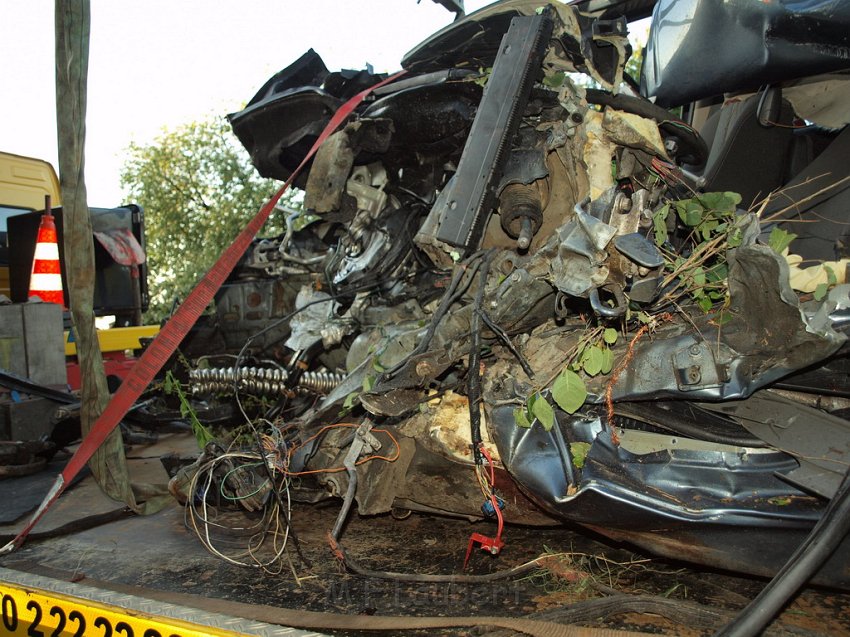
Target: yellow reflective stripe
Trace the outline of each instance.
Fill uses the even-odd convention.
[[[0,634],[15,636],[39,634],[61,637],[85,637],[91,635],[107,637],[237,637],[239,633],[213,627],[190,623],[182,620],[153,615],[52,592],[0,582]]]

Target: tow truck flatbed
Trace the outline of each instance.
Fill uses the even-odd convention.
[[[93,634],[119,637],[225,637],[249,635],[300,637],[315,636],[315,632],[283,627],[196,609],[37,575],[0,567],[0,635],[50,635],[56,637],[82,637]]]

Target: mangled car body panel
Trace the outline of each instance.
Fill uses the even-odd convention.
[[[296,183],[305,189],[304,211],[287,211],[287,234],[257,242],[217,300],[224,357],[207,356],[190,374],[198,398],[252,395],[265,401],[256,409],[284,480],[299,476],[290,493],[309,502],[337,495],[367,516],[402,509],[500,520],[532,524],[573,521],[658,553],[760,574],[773,573],[819,517],[850,461],[846,333],[850,314],[845,255],[838,240],[814,290],[801,287],[794,254],[796,228],[764,213],[772,198],[759,208],[732,191],[700,191],[716,174],[719,136],[709,144],[693,126],[640,95],[627,93],[622,75],[631,50],[619,3],[538,4],[522,0],[499,3],[459,20],[407,54],[406,76],[377,90],[325,144]],[[340,103],[385,77],[368,71],[329,72],[312,50],[272,78],[230,122],[263,176],[288,178]],[[676,81],[677,65],[661,66],[664,29],[676,10],[703,12],[707,3],[658,2],[649,79],[671,102],[725,91],[715,75]],[[757,70],[775,83],[837,69],[836,56],[804,56],[786,65],[786,46]],[[759,8],[724,3],[722,20],[757,15],[767,25],[823,8],[825,3]],[[819,575],[823,583],[850,585],[838,558]],[[829,441],[824,448],[809,444],[800,427]],[[587,74],[598,86],[588,89],[571,73]],[[769,557],[751,550],[766,543],[773,547]],[[751,79],[740,77],[729,90],[743,88]],[[635,3],[639,15],[653,3]]]

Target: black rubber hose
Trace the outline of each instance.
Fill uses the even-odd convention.
[[[452,279],[431,319],[428,329],[421,340],[410,354],[391,368],[381,373],[376,383],[395,377],[413,357],[423,353],[427,350],[441,320],[448,312],[452,304],[462,295],[477,273],[483,251],[478,251],[461,263],[459,267],[455,267]],[[468,273],[467,284],[461,287],[461,282]]]
[[[730,623],[714,635],[716,637],[748,637],[759,635],[775,616],[799,590],[820,568],[835,550],[850,530],[850,469],[820,519],[806,539],[797,549],[782,568],[755,599]]]
[[[468,396],[470,419],[470,428],[473,456],[476,465],[480,465],[483,460],[480,448],[482,443],[481,424],[481,380],[480,376],[481,338],[481,310],[490,267],[494,252],[490,251],[484,258],[480,273],[479,286],[476,292],[470,323],[471,346],[469,356]]]

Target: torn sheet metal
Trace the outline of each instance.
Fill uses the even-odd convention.
[[[616,229],[589,215],[578,204],[574,217],[557,231],[559,242],[557,255],[550,265],[553,281],[558,289],[573,296],[585,296],[592,289],[603,285],[608,278],[609,270],[605,262],[607,255],[605,249],[616,232]]]
[[[769,391],[759,392],[745,401],[703,405],[708,409],[731,416],[749,431],[776,449],[780,449],[797,459],[801,465],[781,477],[809,492],[828,498],[832,497],[840,484],[850,464],[850,423],[845,419],[836,417]],[[811,435],[815,429],[819,434]]]
[[[296,314],[290,323],[292,332],[286,342],[286,346],[297,352],[305,350],[321,341],[326,341],[330,344],[338,342],[344,334],[339,334],[335,327],[341,325],[340,321],[333,320],[336,305],[331,296],[326,293],[314,291],[308,287],[303,287],[296,297],[295,305],[296,309],[301,311]]]
[[[569,418],[562,414],[551,432],[536,424],[527,429],[516,428],[511,407],[502,406],[491,409],[490,425],[504,465],[525,493],[550,514],[577,522],[610,537],[626,541],[669,557],[766,576],[774,574],[817,521],[825,503],[779,478],[797,468],[797,461],[781,451],[702,443],[677,435],[661,434],[633,429],[640,424],[631,420],[630,429],[617,428],[617,444],[595,416]],[[826,565],[814,580],[847,586],[850,578],[841,566],[844,558],[838,557]],[[837,555],[850,557],[850,542],[845,541]],[[772,550],[753,552],[753,541]]]
[[[498,51],[502,36],[507,30],[513,18],[536,15],[542,4],[534,0],[508,0],[492,4],[464,17],[439,31],[406,54],[402,61],[402,67],[412,72],[426,72],[450,67],[479,66],[486,68],[492,65]],[[581,13],[578,8],[559,3],[549,5],[557,14],[557,25],[543,65],[550,69],[585,72],[606,89],[618,90],[618,79],[630,51],[624,20],[599,20],[595,17]]]
[[[697,400],[724,400],[742,398],[790,373],[821,361],[836,352],[847,339],[846,335],[835,330],[831,321],[812,321],[802,312],[796,295],[788,284],[787,263],[768,247],[754,245],[737,249],[731,263],[729,275],[730,306],[722,314],[730,318],[720,321],[714,316],[696,318],[693,325],[681,324],[661,328],[651,340],[644,340],[635,345],[635,353],[611,391],[615,400],[677,396]]]

